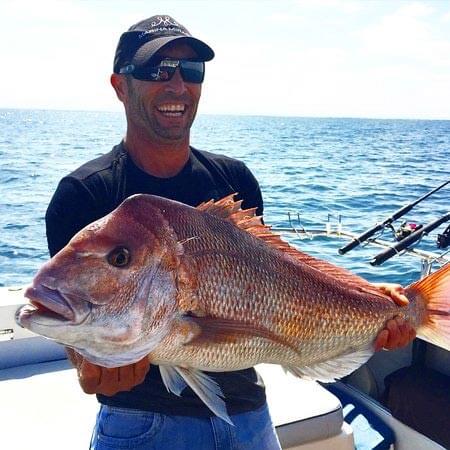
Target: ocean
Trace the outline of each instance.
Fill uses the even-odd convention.
[[[342,216],[343,229],[358,233],[385,219],[402,206],[414,200],[450,178],[450,121],[404,120],[391,120],[200,115],[192,128],[191,143],[197,148],[223,154],[243,160],[259,180],[265,201],[265,223],[275,226],[289,227],[288,213],[296,220],[298,213],[305,228],[324,228],[329,216],[334,227],[337,223],[337,216]],[[124,136],[125,122],[123,113],[0,109],[0,286],[16,286],[28,284],[39,267],[48,258],[44,218],[47,205],[60,179],[84,162],[109,151]],[[379,267],[373,267],[368,263],[381,249],[368,246],[355,249],[344,256],[339,256],[337,251],[346,241],[318,238],[292,241],[302,250],[348,268],[374,282],[387,281],[408,284],[420,276],[420,260],[407,255],[396,256]],[[401,220],[425,224],[449,212],[450,186],[447,186],[418,205]],[[436,235],[444,229],[445,224],[422,240],[419,248],[436,252]],[[390,237],[387,231],[382,238]]]

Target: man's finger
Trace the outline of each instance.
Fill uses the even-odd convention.
[[[397,318],[396,320],[398,325],[400,337],[399,338],[399,346],[402,347],[406,345],[409,341],[409,331],[411,327],[410,326],[408,322],[406,322],[400,323]]]
[[[391,293],[391,297],[395,302],[397,305],[402,306],[406,306],[409,304],[409,300],[404,293],[403,287],[399,289],[394,289]]]
[[[385,346],[385,348],[389,349],[393,349],[398,347],[400,339],[400,332],[398,322],[394,319],[392,319],[387,322],[386,327],[388,329],[389,333],[388,340]]]
[[[101,369],[100,367],[90,363],[86,360],[83,360],[78,368],[78,372],[79,382],[84,392],[90,394],[96,393],[99,384],[101,379]]]
[[[119,382],[120,390],[130,390],[135,385],[134,381],[134,377],[135,378],[133,365],[126,365],[128,366],[121,367],[118,369],[119,375]]]
[[[385,294],[391,297],[391,298],[396,304],[400,306],[404,306],[408,305],[409,301],[405,294],[405,290],[400,284],[390,283],[375,283],[373,284]]]
[[[119,385],[119,378],[120,368],[109,368],[101,367],[101,379],[97,389],[97,393],[109,396],[116,394],[120,390]]]
[[[404,289],[401,285],[393,284],[387,284],[386,287],[385,293],[389,295],[393,299],[396,304],[400,306],[404,306],[408,305],[409,301],[405,294],[405,290]]]
[[[385,329],[378,334],[374,344],[375,350],[375,351],[379,351],[383,349],[386,345],[389,335],[389,331]]]
[[[134,373],[136,384],[140,384],[144,381],[145,377],[149,370],[150,366],[150,362],[147,356],[141,360],[136,363],[133,367],[134,369]]]
[[[415,330],[408,321],[405,321],[403,325],[399,325],[399,327],[401,338],[400,346],[402,347],[407,345],[414,339],[416,335],[416,331]]]

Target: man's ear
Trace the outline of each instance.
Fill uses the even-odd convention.
[[[127,81],[124,75],[121,75],[113,73],[110,78],[111,85],[112,85],[115,91],[118,98],[121,102],[124,102],[124,99],[127,97],[128,91]]]

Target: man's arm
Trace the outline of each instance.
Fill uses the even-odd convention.
[[[68,177],[61,180],[53,196],[47,209],[45,218],[47,239],[50,256],[53,256],[64,247],[76,233],[90,223],[99,218],[95,210],[94,200],[91,194],[83,185],[80,181]]]
[[[54,255],[65,246],[76,233],[88,224],[99,218],[99,213],[95,206],[93,196],[79,181],[65,177],[60,183],[49,205],[46,215],[46,226],[47,238],[50,255]],[[148,358],[143,359],[137,363],[117,368],[108,369],[91,363],[85,359],[73,349],[65,348],[69,359],[77,370],[79,382],[84,392],[91,394],[96,393],[110,396],[122,391],[126,391],[143,382],[150,366]]]

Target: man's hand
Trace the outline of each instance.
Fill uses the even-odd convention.
[[[129,391],[138,384],[142,383],[150,367],[150,363],[147,357],[133,364],[117,368],[106,368],[91,363],[85,359],[73,349],[66,348],[69,359],[77,370],[80,385],[84,392],[88,394],[101,394],[111,396],[121,391]]]
[[[417,336],[415,331],[408,322],[397,316],[387,322],[385,327],[378,335],[374,343],[376,352],[383,349],[391,350],[406,346]],[[404,288],[402,286],[397,284],[386,283],[384,284],[373,284],[377,287],[385,294],[390,296],[395,303],[400,306],[407,306],[409,302],[405,294]]]

